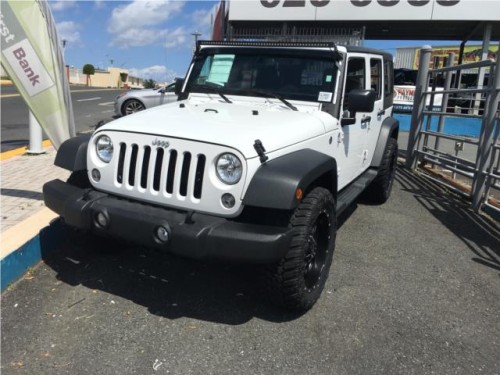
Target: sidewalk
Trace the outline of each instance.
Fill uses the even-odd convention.
[[[17,156],[1,161],[0,167],[1,179],[1,228],[2,236],[6,231],[30,217],[39,211],[44,207],[42,189],[44,183],[50,180],[58,178],[65,181],[69,176],[69,172],[53,165],[56,152],[52,147],[46,148],[47,153],[39,155],[23,155]]]

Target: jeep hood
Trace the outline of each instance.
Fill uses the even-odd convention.
[[[146,110],[118,119],[99,128],[99,132],[107,130],[130,132],[139,132],[167,138],[172,137],[224,145],[238,150],[247,158],[257,157],[256,152],[253,147],[255,140],[260,139],[268,153],[287,146],[319,136],[325,132],[325,127],[322,121],[320,112],[307,113],[298,111],[293,111],[283,105],[264,103],[222,103],[213,101],[205,102],[194,102],[187,100],[168,104]]]

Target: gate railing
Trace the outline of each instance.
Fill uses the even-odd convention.
[[[449,59],[449,66],[438,69],[429,69],[432,48],[424,47],[420,54],[420,67],[418,72],[408,145],[406,164],[407,168],[414,170],[427,164],[436,165],[452,172],[454,178],[457,174],[473,181],[470,190],[456,189],[444,181],[438,180],[450,188],[468,196],[472,202],[472,206],[475,211],[488,207],[500,213],[497,205],[491,204],[490,193],[493,189],[498,189],[500,185],[499,103],[500,95],[500,58],[496,62],[489,60],[455,66],[452,66],[454,59],[451,55]],[[478,138],[466,136],[449,134],[444,132],[444,124],[445,120],[453,117],[464,119],[477,119],[480,126]],[[460,80],[461,71],[471,69],[489,69],[488,87],[483,87],[481,81],[476,88],[451,88],[452,75]],[[450,101],[457,97],[470,98],[470,103],[475,103],[463,112],[455,113],[456,108],[448,106]],[[458,151],[463,148],[464,143],[474,145],[477,149],[474,160],[469,160],[458,156]],[[445,150],[441,147],[441,139],[455,141],[455,154],[450,153],[449,149]],[[442,105],[438,111],[433,111],[436,95],[442,95]],[[441,75],[445,75],[443,90],[436,91],[437,80]],[[432,129],[432,119],[438,117],[437,129]],[[428,109],[425,101],[429,97],[430,104]],[[460,82],[452,87],[460,87]],[[433,137],[434,143],[430,144]]]

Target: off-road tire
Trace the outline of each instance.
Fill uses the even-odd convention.
[[[292,236],[287,254],[278,264],[269,265],[266,269],[265,285],[272,301],[287,309],[297,311],[305,311],[311,308],[319,298],[326,282],[332,261],[335,243],[336,227],[335,202],[330,192],[326,188],[317,187],[308,194],[295,210],[290,219],[290,225],[292,229]]]
[[[136,99],[130,99],[126,101],[125,101],[123,105],[122,104],[122,109],[121,111],[123,116],[129,115],[134,113],[137,112],[144,110],[145,108],[144,104],[140,101]]]
[[[390,138],[387,143],[378,173],[376,177],[368,187],[363,194],[362,197],[365,201],[376,204],[383,204],[388,200],[391,192],[396,171],[398,148],[397,140],[393,138]]]

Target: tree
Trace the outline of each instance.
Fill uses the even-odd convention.
[[[83,67],[83,75],[84,73],[87,77],[87,81],[86,83],[88,87],[89,85],[90,79],[90,75],[94,75],[95,73],[95,67],[91,64],[85,64]]]
[[[156,86],[156,82],[152,79],[148,79],[144,80],[143,84],[144,88],[155,88]]]

